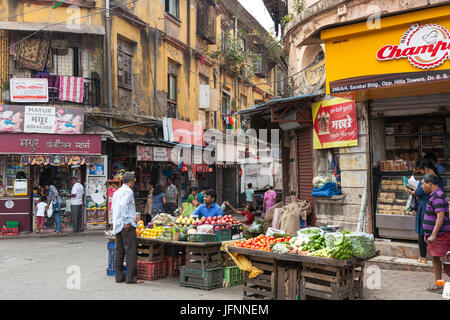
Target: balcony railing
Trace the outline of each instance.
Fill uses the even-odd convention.
[[[83,100],[82,105],[91,106],[95,107],[100,106],[101,102],[101,92],[100,79],[94,78],[84,78],[83,93]],[[49,83],[48,91],[48,95],[49,99],[48,103],[55,104],[72,104],[76,102],[64,101],[60,100],[60,88],[53,86]],[[7,98],[5,99],[7,95],[9,98],[9,89],[1,89],[4,91],[8,91],[6,95],[4,92],[2,92],[3,100],[7,101]]]
[[[177,118],[177,104],[168,101],[167,104],[167,109],[166,113],[168,118]]]

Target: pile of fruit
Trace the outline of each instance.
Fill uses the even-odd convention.
[[[239,240],[229,245],[232,246],[250,249],[266,251],[270,252],[273,244],[289,242],[291,238],[290,236],[286,237],[275,237],[263,235],[260,235],[256,237],[246,240]]]
[[[157,239],[166,240],[173,240],[174,230],[171,228],[163,228],[161,233],[157,236]]]
[[[195,223],[200,221],[197,217],[197,219],[192,218],[194,217],[184,217],[180,216],[175,220],[176,225],[188,226],[191,225],[196,225]]]
[[[232,215],[224,215],[226,216],[211,217],[205,218],[207,217],[202,217],[199,221],[195,221],[194,224],[195,226],[200,225],[216,225],[223,226],[229,229],[232,225],[236,225],[240,224],[240,221],[233,218]]]
[[[145,228],[140,236],[143,238],[156,238],[162,234],[164,230],[165,229],[161,226],[155,226],[152,228]]]
[[[144,222],[141,220],[139,221],[138,221],[136,229],[136,234],[137,236],[141,236],[145,228],[144,226]]]

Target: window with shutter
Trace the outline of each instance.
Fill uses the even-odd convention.
[[[262,55],[260,54],[256,54],[255,57],[254,65],[255,69],[255,74],[258,75],[262,73],[263,71],[262,62]]]
[[[132,62],[134,47],[134,45],[130,43],[120,39],[118,39],[117,60],[118,85],[123,88],[127,89],[132,90]]]

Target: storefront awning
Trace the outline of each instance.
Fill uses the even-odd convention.
[[[299,103],[310,100],[314,98],[322,95],[322,93],[317,93],[311,94],[287,98],[277,99],[273,99],[263,104],[258,105],[245,109],[240,110],[230,116],[245,115],[263,115],[270,114],[271,107],[276,107],[295,103]]]

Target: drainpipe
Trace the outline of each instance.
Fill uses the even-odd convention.
[[[359,219],[357,227],[357,231],[360,232],[365,232],[365,217],[366,213],[367,197],[367,185],[364,189],[363,196],[361,202],[360,212]]]
[[[106,42],[107,65],[107,97],[110,114],[112,117],[113,109],[112,95],[111,72],[111,41],[110,18],[110,11],[109,13],[110,5],[110,0],[106,0],[106,11],[105,20]],[[112,127],[112,119],[110,116],[109,121],[109,127]]]
[[[154,57],[155,55],[154,66],[154,98],[153,111],[153,115],[156,119],[157,115],[156,109],[157,105],[157,78],[158,62],[157,64],[158,56],[159,36],[159,31],[160,30],[156,29],[155,36],[155,50]]]

